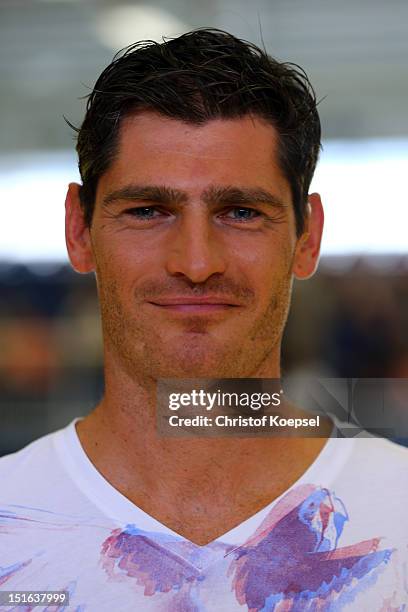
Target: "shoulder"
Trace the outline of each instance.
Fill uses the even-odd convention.
[[[18,451],[0,458],[0,485],[3,495],[3,499],[17,499],[27,494],[31,490],[42,490],[61,477],[60,454],[57,449],[58,442],[66,428],[44,435]]]
[[[373,507],[402,518],[402,508],[408,504],[408,449],[402,446],[385,439],[368,435],[352,439],[349,452],[337,479],[338,490],[343,490],[357,500],[360,505]],[[339,439],[336,441],[338,454],[341,454],[350,441]],[[406,538],[408,534],[405,530]]]
[[[49,455],[53,447],[53,440],[57,432],[55,432],[45,435],[30,443],[20,450],[10,454],[0,457],[0,480],[3,476],[10,477],[13,472],[21,468],[25,468],[32,464],[33,461],[41,460],[45,455]]]
[[[376,465],[378,468],[392,465],[406,471],[408,467],[408,449],[387,439],[371,435],[366,433],[363,437],[356,437],[353,444],[353,460],[362,461],[368,466],[372,466]]]
[[[333,443],[335,443],[336,452],[340,454],[346,453],[348,457],[347,466],[350,468],[364,469],[368,472],[372,472],[377,471],[377,474],[382,473],[386,470],[389,476],[391,467],[399,473],[405,474],[408,478],[408,448],[382,437],[373,434],[365,430],[359,430],[345,423],[338,420],[332,416],[335,426]],[[353,432],[358,432],[354,436]]]

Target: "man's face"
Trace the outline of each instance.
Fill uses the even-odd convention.
[[[153,113],[145,112],[125,119],[122,123],[117,157],[99,181],[88,247],[88,260],[96,271],[104,335],[105,357],[116,362],[130,374],[154,377],[247,377],[266,365],[279,363],[280,343],[288,311],[297,243],[290,186],[278,166],[277,135],[273,127],[260,119],[247,117],[231,120],[216,119],[199,127]]]

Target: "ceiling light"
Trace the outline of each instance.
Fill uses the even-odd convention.
[[[123,5],[104,9],[98,16],[96,22],[96,29],[98,37],[103,44],[110,47],[116,51],[122,48],[140,40],[150,39],[162,43],[163,36],[168,37],[177,36],[187,31],[189,27],[170,13],[160,8],[140,5],[136,6]]]

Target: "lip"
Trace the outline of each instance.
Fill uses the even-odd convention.
[[[216,313],[241,306],[230,298],[213,296],[205,296],[196,297],[188,296],[178,296],[158,299],[149,303],[164,310],[181,313],[192,314],[205,314]]]
[[[239,304],[230,298],[213,296],[208,295],[199,297],[191,296],[179,296],[157,299],[150,302],[156,305],[162,306],[185,305],[219,305],[238,306]]]

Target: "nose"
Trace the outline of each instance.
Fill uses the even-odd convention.
[[[221,274],[225,272],[226,266],[225,256],[221,239],[217,234],[217,229],[213,225],[206,210],[194,210],[182,215],[169,238],[170,242],[168,252],[166,266],[168,273],[173,276],[183,276],[193,283],[203,283],[214,274]]]

